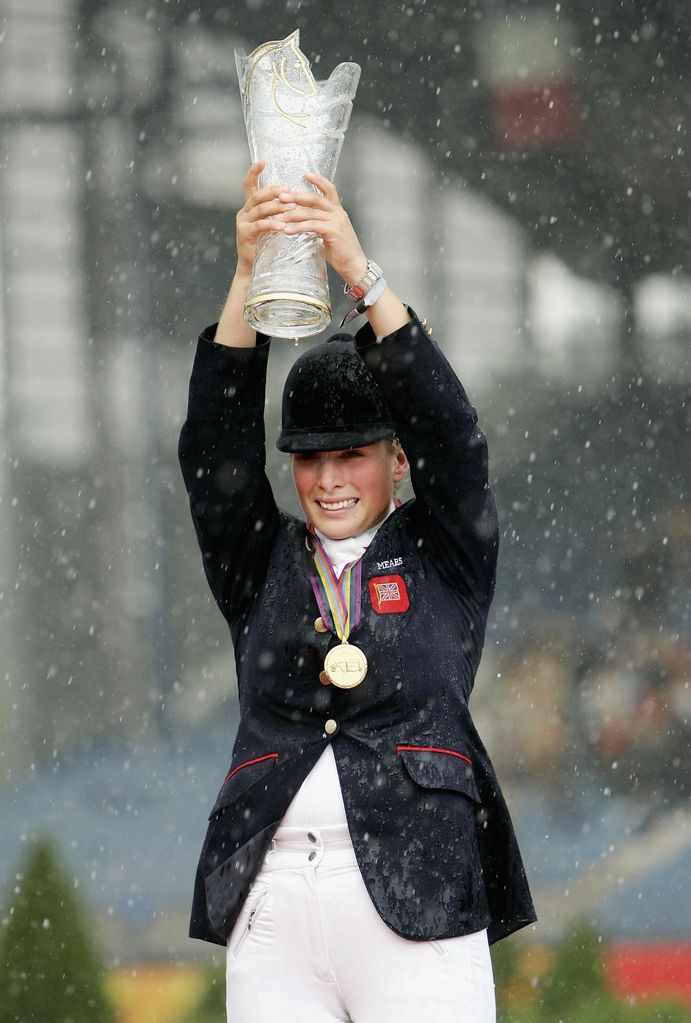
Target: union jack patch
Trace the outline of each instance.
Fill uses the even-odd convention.
[[[398,613],[408,611],[410,604],[405,582],[400,575],[387,575],[370,579],[368,584],[372,608],[378,614]]]

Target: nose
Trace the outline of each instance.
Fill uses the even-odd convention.
[[[343,485],[344,479],[343,468],[339,460],[331,456],[327,455],[320,459],[319,468],[318,481],[323,490],[329,491]]]

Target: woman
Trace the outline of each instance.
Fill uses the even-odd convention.
[[[200,337],[191,383],[189,410],[180,441],[180,458],[210,586],[231,630],[236,656],[241,718],[230,767],[212,812],[197,874],[190,935],[227,946],[228,1019],[235,1023],[351,1020],[355,1023],[488,1022],[495,1018],[489,944],[536,919],[512,827],[492,766],[467,711],[493,592],[498,538],[495,507],[487,478],[486,444],[464,390],[422,323],[388,288],[377,267],[368,261],[332,184],[317,174],[306,174],[309,192],[259,186],[260,162],[245,178],[245,205],[237,217],[237,268],[221,318]],[[368,321],[353,341],[340,334],[298,359],[285,384],[280,448],[291,453],[294,480],[306,522],[279,512],[266,479],[263,417],[268,338],[256,335],[242,317],[257,239],[263,231],[314,232],[322,238],[327,259],[351,289]],[[416,499],[396,508],[393,491],[409,466]]]

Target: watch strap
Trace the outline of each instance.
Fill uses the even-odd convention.
[[[368,259],[367,264],[367,270],[361,279],[355,284],[349,287],[345,284],[344,288],[344,293],[355,302],[358,302],[365,297],[383,275],[382,269],[373,261]]]
[[[359,302],[350,310],[346,314],[340,324],[341,327],[359,315],[365,312],[366,309],[375,303],[387,287],[387,280],[382,276],[376,282],[373,286]]]

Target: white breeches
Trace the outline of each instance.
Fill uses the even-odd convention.
[[[496,1023],[491,960],[485,931],[443,940],[413,941],[400,937],[382,921],[371,901],[359,871],[346,825],[304,828],[280,826],[227,943],[227,1023],[379,1023]]]

